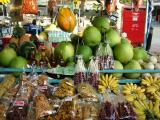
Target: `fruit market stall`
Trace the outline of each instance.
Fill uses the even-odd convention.
[[[72,1],[66,0],[60,1],[50,0],[45,2],[34,0],[24,0],[16,1],[0,0],[1,4],[10,7],[10,14],[8,17],[11,23],[11,33],[7,36],[2,36],[3,47],[0,53],[0,118],[3,120],[91,120],[160,120],[160,56],[156,54],[148,52],[145,48],[145,43],[140,46],[134,44],[126,34],[121,31],[117,24],[118,19],[117,6],[116,0],[110,1],[82,1],[76,0]],[[133,11],[139,11],[141,7],[142,1],[138,1],[132,0]],[[144,28],[143,35],[147,34]],[[46,9],[40,10],[44,5]],[[148,13],[146,13],[146,18],[148,17]],[[119,1],[122,3],[125,1]],[[43,5],[38,4],[43,3]]]

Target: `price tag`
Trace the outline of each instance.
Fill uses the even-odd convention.
[[[49,88],[46,86],[39,86],[39,90],[43,92]]]
[[[17,101],[14,102],[14,106],[24,106],[24,101],[15,100]]]
[[[66,100],[64,101],[72,101],[72,97],[68,97],[64,99]]]

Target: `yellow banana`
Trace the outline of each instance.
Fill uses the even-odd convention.
[[[142,105],[143,104],[139,102],[141,101],[134,100],[133,103],[134,107],[142,111],[146,110],[144,109],[146,108]]]
[[[133,108],[134,112],[139,116],[145,115],[144,111],[141,110],[136,108]]]
[[[138,116],[136,120],[146,120],[146,116],[144,115],[140,115],[142,116]]]
[[[159,111],[160,107],[159,109],[160,105],[160,104],[159,100],[156,100],[152,110],[154,111],[152,112],[156,113],[154,114],[159,113],[160,109]]]
[[[127,95],[123,97],[129,102],[133,102],[135,99],[136,98],[132,95]]]
[[[108,80],[108,74],[105,75],[105,80]]]
[[[149,109],[152,110],[153,108],[153,102],[151,101],[149,101]]]
[[[150,86],[146,88],[146,92],[149,93],[155,93],[157,89],[155,88],[157,87],[151,86]]]
[[[107,87],[107,85],[105,81],[103,80],[98,81],[100,82],[100,84],[106,87]]]

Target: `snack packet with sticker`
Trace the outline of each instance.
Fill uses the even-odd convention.
[[[6,115],[6,119],[9,120],[26,120],[28,112],[29,106],[30,96],[31,96],[28,91],[28,88],[22,85],[15,98],[11,104],[11,106],[10,106]]]

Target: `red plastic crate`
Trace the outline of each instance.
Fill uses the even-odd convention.
[[[123,32],[127,33],[127,37],[130,39],[132,44],[138,46],[136,45],[143,44],[144,40],[145,27],[146,15],[146,9],[144,8],[139,8],[141,9],[137,12],[133,11],[134,10],[130,7],[131,8],[127,7],[125,8],[124,6],[122,13],[122,27],[121,31],[123,34]]]

